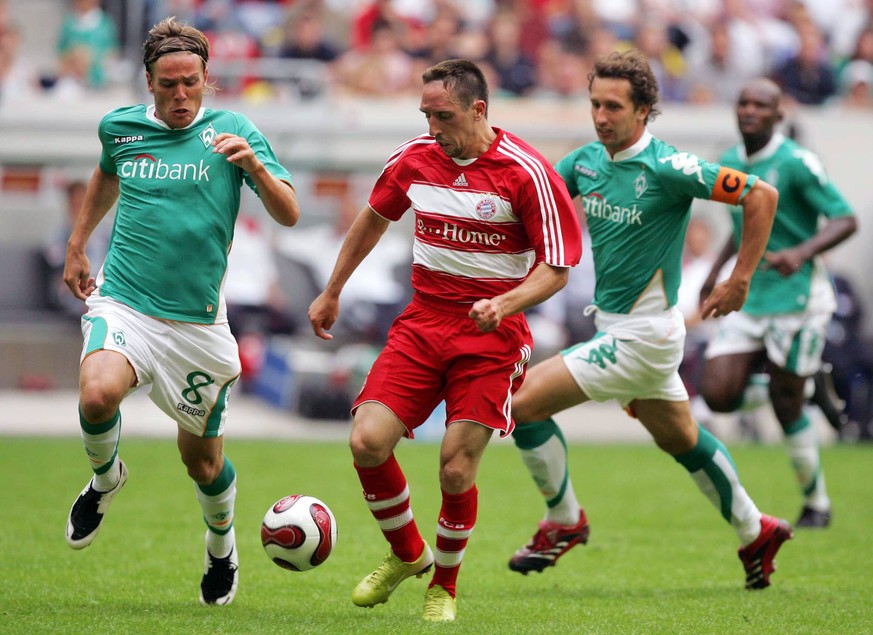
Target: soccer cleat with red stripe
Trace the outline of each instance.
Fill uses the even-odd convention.
[[[579,520],[575,525],[561,525],[557,523],[546,521],[540,521],[538,530],[527,545],[521,548],[514,554],[509,563],[509,568],[525,575],[531,571],[542,572],[546,567],[554,566],[559,558],[574,546],[581,543],[586,545],[590,531],[588,522],[583,510],[580,509]]]
[[[770,576],[775,570],[775,556],[782,544],[793,537],[793,530],[789,523],[785,520],[763,515],[761,521],[761,531],[757,539],[750,544],[737,550],[746,572],[746,589],[762,589],[770,586]]]

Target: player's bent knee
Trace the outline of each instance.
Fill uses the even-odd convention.
[[[202,486],[207,486],[213,484],[219,476],[221,472],[221,466],[219,462],[209,457],[200,457],[193,459],[188,459],[184,461],[186,466],[188,475],[193,481]]]
[[[710,410],[720,413],[728,413],[736,411],[741,406],[743,395],[741,391],[737,394],[729,390],[725,390],[723,386],[708,384],[704,382],[700,389],[700,393]]]
[[[385,445],[381,440],[381,438],[367,433],[366,430],[356,427],[350,435],[349,446],[353,457],[357,465],[364,467],[374,467],[382,464],[389,458],[392,448]]]
[[[441,488],[444,491],[451,494],[459,494],[468,490],[473,484],[476,476],[463,466],[450,463],[441,467],[439,476]]]
[[[728,413],[735,412],[740,406],[742,402],[742,395],[736,397],[731,395],[702,393],[705,402],[711,411],[719,413]]]
[[[111,389],[99,384],[93,383],[83,386],[80,390],[80,406],[83,417],[90,423],[100,423],[107,420],[114,415],[118,409],[123,397]]]

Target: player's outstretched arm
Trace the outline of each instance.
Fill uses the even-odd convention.
[[[309,319],[315,335],[323,339],[332,339],[332,335],[326,332],[335,322],[339,312],[339,298],[342,290],[348,280],[360,264],[375,246],[389,226],[390,221],[383,217],[367,206],[358,215],[347,233],[340,251],[333,271],[324,291],[314,300],[309,309]]]

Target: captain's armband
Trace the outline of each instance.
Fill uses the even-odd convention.
[[[734,205],[738,203],[745,189],[749,176],[747,174],[734,169],[722,166],[719,171],[711,196],[711,200]]]

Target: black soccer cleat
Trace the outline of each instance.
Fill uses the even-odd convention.
[[[229,555],[223,558],[215,558],[207,549],[206,553],[204,574],[200,586],[200,602],[204,605],[227,605],[233,600],[238,586],[238,558],[235,544]]]
[[[827,528],[830,524],[832,515],[830,509],[823,511],[817,510],[807,505],[803,507],[799,517],[794,526],[797,528]]]
[[[119,458],[120,477],[114,488],[106,492],[101,492],[93,488],[93,477],[82,491],[72,506],[68,518],[66,529],[66,540],[69,546],[74,549],[82,549],[90,545],[96,537],[102,524],[106,512],[115,495],[122,489],[128,477],[128,472],[126,467]]]

